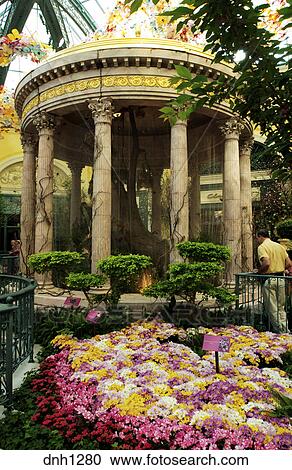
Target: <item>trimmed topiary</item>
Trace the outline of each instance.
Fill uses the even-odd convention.
[[[52,271],[54,285],[62,288],[66,287],[65,279],[70,271],[75,271],[82,266],[85,260],[85,256],[80,253],[68,251],[51,251],[53,252],[48,252],[33,254],[29,256],[28,261],[28,266],[35,272],[41,274],[46,273]]]

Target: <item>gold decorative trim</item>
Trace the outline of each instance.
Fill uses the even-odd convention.
[[[102,87],[142,87],[173,88],[170,84],[170,80],[168,77],[133,75],[127,76],[110,76],[99,78],[82,79],[53,87],[41,93],[36,97],[29,101],[23,110],[22,119],[26,116],[30,110],[39,104],[58,97],[86,90],[99,88]]]

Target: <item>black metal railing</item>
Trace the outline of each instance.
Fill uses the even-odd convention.
[[[37,285],[34,281],[24,277],[16,276],[11,276],[0,274],[0,402],[6,405],[11,405],[12,395],[12,375],[22,361],[29,357],[29,361],[33,361],[33,351],[34,341],[33,336],[34,314],[34,291]]]
[[[236,286],[235,290],[238,297],[236,303],[236,308],[242,311],[242,323],[251,325],[260,330],[267,330],[277,332],[288,332],[292,325],[292,276],[272,275],[262,275],[254,273],[241,273],[235,275],[236,282]]]

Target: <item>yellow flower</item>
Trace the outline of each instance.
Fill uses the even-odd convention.
[[[119,384],[115,383],[115,384],[110,385],[108,389],[111,390],[119,391],[123,389],[124,389],[124,385],[123,384]]]
[[[21,36],[18,30],[16,29],[12,29],[12,32],[8,34],[7,33],[7,37],[11,40],[9,41],[14,41],[21,38]]]
[[[109,399],[105,401],[103,405],[105,409],[110,409],[112,407],[116,407],[118,405],[119,401],[116,399]]]
[[[159,385],[155,387],[154,388],[154,393],[159,395],[162,396],[167,396],[172,395],[173,391],[173,389],[167,385],[165,384],[161,384],[163,385]]]
[[[165,16],[158,16],[157,15],[156,20],[158,27],[161,27],[167,24],[168,24],[169,20],[169,17]]]
[[[149,407],[149,405],[145,405],[145,398],[140,395],[136,393],[134,393],[129,396],[121,403],[117,405],[121,413],[121,415],[127,415],[138,416],[144,413]]]

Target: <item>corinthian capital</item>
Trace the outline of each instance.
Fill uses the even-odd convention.
[[[88,105],[89,109],[93,112],[92,113],[95,123],[106,123],[111,124],[113,111],[113,105],[111,99],[107,98],[97,98],[99,99],[92,100]]]
[[[54,130],[56,126],[56,120],[54,116],[44,111],[43,111],[36,115],[37,116],[33,119],[33,123],[39,132],[45,129],[47,129]]]
[[[30,133],[22,131],[21,134],[21,143],[24,150],[27,148],[35,149],[37,144],[37,135]]]
[[[240,134],[244,128],[243,124],[241,122],[238,118],[234,117],[232,117],[219,126],[219,128],[226,139],[231,138],[235,138],[239,139]]]
[[[242,153],[251,152],[254,142],[254,138],[252,137],[249,138],[240,142],[240,153]]]

